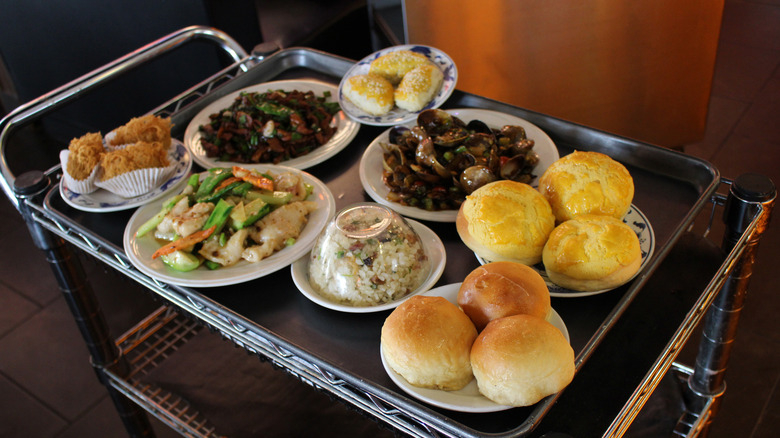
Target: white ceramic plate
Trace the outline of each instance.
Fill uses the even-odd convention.
[[[410,206],[405,206],[387,199],[390,190],[384,183],[382,179],[383,164],[382,166],[383,151],[379,143],[388,142],[390,128],[377,137],[367,148],[364,153],[359,166],[359,175],[364,189],[373,200],[388,207],[405,216],[425,220],[441,222],[455,222],[458,210],[428,211],[424,209]],[[540,161],[535,168],[533,174],[539,177],[551,164],[559,159],[558,149],[548,135],[534,124],[515,116],[490,110],[478,109],[454,109],[446,111],[467,123],[472,120],[480,120],[493,128],[499,128],[505,125],[515,125],[522,126],[526,131],[527,137],[534,140],[535,144],[533,149],[539,156]],[[417,125],[415,121],[403,125],[409,127]],[[535,179],[532,185],[537,184]]]
[[[126,227],[123,239],[124,249],[132,264],[140,271],[151,277],[166,283],[196,287],[216,287],[249,281],[272,273],[289,265],[310,250],[322,230],[335,213],[335,201],[332,194],[325,184],[308,173],[285,167],[268,165],[259,170],[277,173],[288,171],[300,172],[303,176],[304,181],[314,186],[313,194],[307,199],[315,201],[319,207],[309,215],[308,222],[294,245],[285,248],[258,262],[252,263],[242,260],[234,265],[214,270],[210,270],[202,266],[193,271],[187,272],[175,271],[164,264],[160,258],[152,259],[152,254],[161,246],[150,233],[139,239],[134,238],[136,230],[151,217],[160,211],[161,205],[157,203],[149,204],[137,210],[131,218]]]
[[[371,115],[363,111],[346,99],[342,92],[345,81],[352,76],[368,73],[372,61],[388,53],[401,50],[408,50],[424,54],[436,64],[442,71],[444,75],[443,82],[439,92],[423,109],[437,108],[443,104],[455,89],[458,74],[455,64],[447,54],[435,48],[421,45],[403,45],[390,47],[374,53],[361,60],[351,67],[343,77],[338,90],[338,99],[342,108],[350,118],[364,124],[378,126],[392,126],[416,119],[418,113],[405,110],[395,107],[387,114],[380,116]]]
[[[653,229],[648,219],[633,203],[622,220],[637,234],[639,239],[642,261],[639,269],[636,274],[626,281],[630,281],[638,275],[645,267],[654,253],[655,243],[655,238]],[[604,293],[613,290],[614,288],[586,292],[567,289],[557,285],[550,281],[547,275],[543,263],[532,266],[544,279],[552,296],[557,297],[581,297],[594,295]],[[478,262],[483,265],[489,262],[477,255]]]
[[[478,413],[495,412],[510,409],[513,406],[500,405],[488,399],[480,393],[475,378],[463,388],[456,391],[447,391],[417,387],[410,384],[400,375],[391,369],[387,363],[380,346],[380,353],[383,366],[390,377],[402,390],[411,396],[432,405],[446,409],[463,412]],[[461,283],[456,283],[435,288],[421,295],[442,296],[457,306],[457,296]],[[553,309],[548,321],[562,332],[567,341],[570,342],[569,334],[565,324],[558,313]]]
[[[192,167],[192,156],[182,142],[172,138],[171,148],[169,154],[169,159],[177,164],[172,177],[148,193],[131,198],[125,198],[100,188],[90,194],[81,194],[70,192],[63,177],[60,182],[60,194],[64,201],[71,206],[77,209],[90,212],[111,212],[130,209],[143,205],[163,197],[183,184]]]
[[[377,312],[395,308],[411,296],[427,291],[438,281],[442,274],[446,263],[446,251],[440,238],[428,227],[414,220],[407,220],[410,225],[420,236],[426,254],[430,262],[430,272],[419,288],[409,295],[395,301],[374,306],[350,306],[334,302],[320,295],[309,283],[308,275],[309,253],[292,264],[291,269],[293,281],[303,295],[312,301],[324,307],[334,310],[351,313],[362,313]]]
[[[286,90],[313,91],[317,97],[321,97],[326,90],[332,94],[328,101],[335,101],[338,90],[336,86],[323,82],[312,80],[284,80],[264,83],[245,88],[225,96],[211,103],[197,114],[188,125],[184,135],[184,142],[191,152],[196,162],[205,168],[222,167],[237,164],[245,168],[258,168],[264,164],[235,163],[222,161],[208,157],[200,142],[201,135],[199,129],[200,125],[207,124],[210,120],[209,116],[230,106],[241,92],[264,92],[279,89]],[[279,164],[298,169],[306,169],[322,162],[333,156],[345,148],[355,138],[361,125],[351,120],[342,111],[335,114],[332,122],[337,126],[337,130],[328,142],[303,156],[280,162]]]

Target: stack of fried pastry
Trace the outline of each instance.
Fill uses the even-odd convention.
[[[168,157],[171,143],[171,119],[149,115],[133,119],[125,125],[119,127],[104,137],[99,133],[89,133],[71,140],[68,149],[61,152],[64,174],[68,188],[75,193],[89,193],[98,188],[103,188],[121,196],[130,197],[139,195],[148,191],[169,175],[174,168]]]

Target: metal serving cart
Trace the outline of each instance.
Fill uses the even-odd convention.
[[[220,436],[199,412],[179,410],[180,397],[143,384],[137,377],[165,360],[203,325],[249,351],[272,362],[301,380],[401,432],[413,436],[506,437],[543,436],[622,436],[665,376],[674,375],[686,404],[675,429],[680,436],[699,436],[705,431],[724,388],[723,375],[758,241],[768,222],[775,196],[775,185],[762,175],[748,174],[728,181],[709,163],[674,151],[624,138],[457,90],[443,108],[484,108],[518,116],[544,129],[564,156],[575,148],[602,152],[627,165],[636,183],[635,204],[645,213],[655,232],[656,248],[650,261],[635,280],[611,292],[587,298],[553,298],[553,305],[568,327],[576,357],[576,374],[569,388],[530,407],[478,414],[455,412],[429,405],[401,392],[380,365],[379,332],[387,312],[360,315],[341,313],[322,308],[301,296],[286,269],[247,283],[215,288],[192,288],[166,284],[139,272],[129,261],[122,246],[123,231],[132,211],[89,213],[74,209],[63,200],[59,188],[61,168],[53,159],[46,168],[19,168],[9,157],[9,141],[14,132],[118,77],[192,41],[208,41],[233,60],[228,67],[149,112],[173,118],[173,136],[180,139],[190,119],[213,100],[248,86],[273,80],[311,78],[337,84],[354,61],[307,48],[276,50],[260,45],[249,55],[229,36],[212,28],[190,27],[160,39],[16,109],[0,122],[3,190],[25,220],[36,245],[45,252],[90,351],[92,365],[106,387],[131,437],[153,435],[144,410],[187,436]],[[75,247],[149,289],[167,303],[119,339],[110,338],[103,315],[78,260],[70,255]],[[355,139],[335,159],[306,170],[327,184],[339,207],[370,199],[359,187],[358,165],[364,148],[385,129],[363,125]],[[461,242],[452,223],[426,223],[444,242],[448,262],[437,286],[460,282],[479,262]],[[726,228],[722,248],[713,250],[689,235],[689,227],[709,207],[723,211]],[[706,331],[694,368],[673,362],[701,320]],[[701,274],[686,282],[676,269],[680,257],[701,262]],[[246,292],[248,288],[261,288],[270,302]]]

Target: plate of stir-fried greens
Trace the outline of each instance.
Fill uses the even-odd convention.
[[[214,287],[244,282],[267,275],[289,265],[310,250],[319,234],[335,212],[335,199],[325,184],[308,173],[284,166],[266,165],[256,170],[237,166],[212,168],[199,174],[193,174],[179,192],[161,201],[149,203],[136,211],[127,224],[123,238],[125,252],[133,265],[140,271],[158,280],[183,286]]]
[[[342,112],[337,100],[338,89],[335,85],[313,80],[282,80],[255,85],[224,96],[208,105],[193,118],[185,131],[184,142],[191,152],[195,162],[206,168],[237,164],[250,169],[263,164],[278,164],[299,169],[305,169],[325,161],[346,147],[357,134],[360,124],[351,120]]]

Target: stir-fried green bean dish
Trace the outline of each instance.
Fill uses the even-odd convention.
[[[277,163],[302,156],[328,142],[337,129],[333,122],[333,117],[340,109],[338,103],[328,101],[331,95],[328,91],[317,97],[313,91],[299,91],[269,90],[265,92],[241,92],[229,107],[209,116],[210,122],[199,127],[201,138],[200,142],[208,157],[223,161],[243,163]]]

